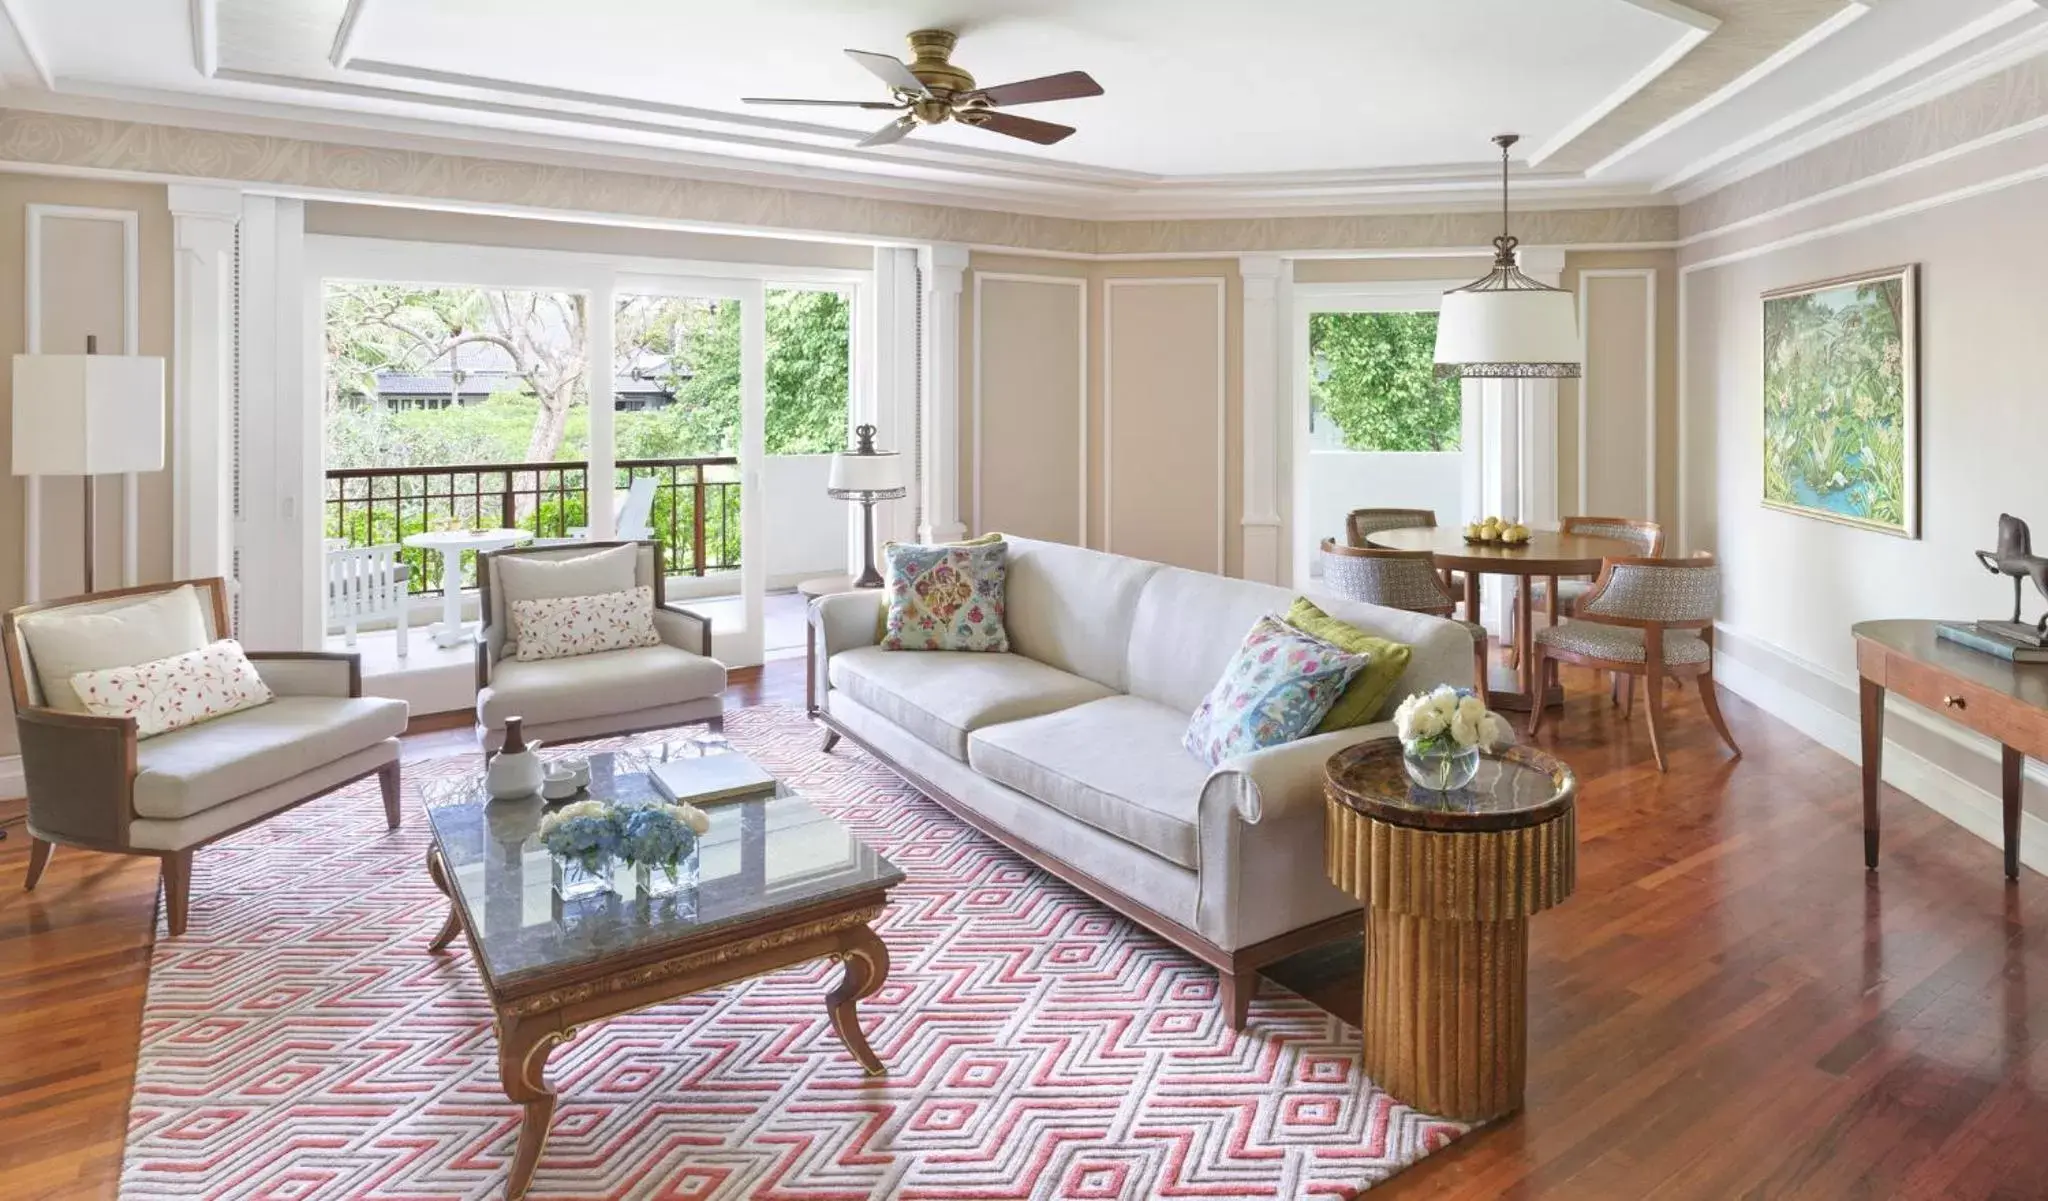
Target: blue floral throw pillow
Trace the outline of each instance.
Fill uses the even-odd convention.
[[[1353,678],[1368,664],[1369,656],[1347,652],[1334,645],[1309,636],[1270,615],[1257,620],[1229,666],[1191,718],[1183,743],[1186,749],[1211,767],[1237,755],[1288,742],[1313,732]]]
[[[881,647],[887,650],[928,650],[1005,652],[1009,650],[1004,611],[1007,565],[1007,544],[933,546],[895,543],[886,548],[888,608]]]

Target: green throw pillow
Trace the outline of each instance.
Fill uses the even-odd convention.
[[[1001,532],[991,532],[974,538],[951,543],[933,544],[950,547],[977,547],[991,545],[1006,540]],[[878,612],[876,626],[876,640],[879,644],[888,637],[888,616],[889,608],[886,601]],[[888,550],[898,544],[894,539],[883,542],[881,550],[884,565],[886,565]]]
[[[1288,624],[1305,633],[1350,653],[1368,655],[1368,665],[1355,676],[1317,727],[1318,734],[1370,724],[1385,707],[1411,658],[1411,646],[1373,636],[1331,616],[1306,598],[1295,598],[1286,618]]]

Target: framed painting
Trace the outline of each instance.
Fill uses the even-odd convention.
[[[1763,294],[1763,503],[1767,507],[1909,538],[1918,538],[1917,266],[1908,265],[1771,291]]]

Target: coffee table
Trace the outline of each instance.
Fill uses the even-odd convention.
[[[1471,785],[1444,794],[1418,788],[1407,777],[1397,739],[1357,744],[1335,754],[1326,765],[1327,871],[1332,883],[1366,902],[1366,967],[1361,1021],[1363,1065],[1368,1075],[1397,1099],[1428,1113],[1468,1122],[1487,1121],[1521,1108],[1526,1074],[1528,918],[1565,900],[1575,888],[1575,777],[1564,763],[1532,747],[1514,747],[1484,758]]]
[[[546,1141],[557,1097],[543,1077],[548,1055],[584,1025],[808,960],[831,957],[844,965],[843,977],[824,999],[837,1035],[870,1075],[885,1071],[860,1028],[855,1005],[880,987],[888,973],[889,952],[870,926],[905,875],[837,822],[779,783],[774,794],[706,805],[712,827],[701,841],[698,885],[664,898],[637,893],[626,868],[617,876],[622,893],[565,902],[553,888],[553,861],[534,836],[549,803],[540,799],[489,801],[479,772],[468,778],[431,784],[426,788],[431,841],[426,868],[450,903],[448,917],[428,948],[437,953],[463,934],[495,1015],[502,1088],[524,1111],[506,1197],[524,1196]],[[591,756],[591,796],[627,805],[661,799],[646,771],[665,759],[735,752],[717,735],[698,736]]]

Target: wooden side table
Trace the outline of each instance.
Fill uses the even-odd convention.
[[[1472,785],[1445,795],[1421,790],[1406,775],[1397,740],[1356,744],[1332,757],[1326,768],[1327,870],[1332,882],[1366,902],[1366,965],[1362,1013],[1363,1063],[1368,1075],[1396,1098],[1422,1111],[1470,1123],[1489,1120],[1521,1108],[1526,1074],[1526,992],[1528,917],[1565,900],[1575,888],[1575,777],[1564,763],[1533,748],[1517,747],[1484,759]]]

